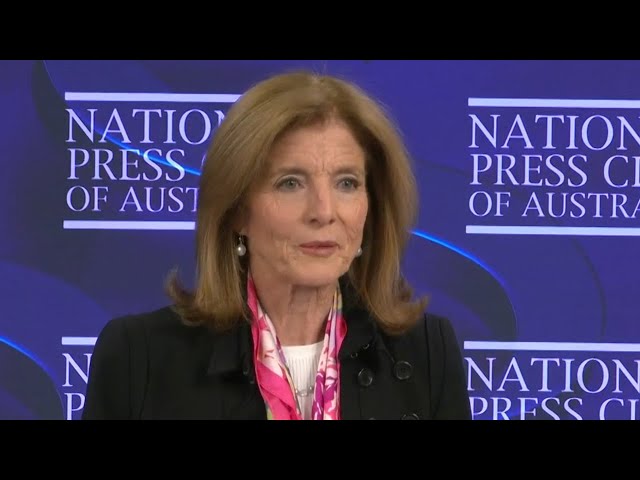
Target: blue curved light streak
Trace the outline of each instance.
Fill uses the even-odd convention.
[[[16,350],[24,355],[38,365],[50,378],[54,378],[48,366],[33,354],[23,347],[5,337],[0,337],[0,342],[1,342]]]
[[[468,259],[479,266],[486,271],[499,282],[501,286],[505,289],[505,282],[487,265],[480,260],[469,253],[443,240],[426,233],[420,230],[415,229],[411,230],[412,234],[447,248]]]

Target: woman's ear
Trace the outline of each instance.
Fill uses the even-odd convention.
[[[246,236],[246,225],[248,222],[248,212],[246,208],[241,205],[236,210],[234,215],[234,219],[232,225],[233,230],[240,235]]]

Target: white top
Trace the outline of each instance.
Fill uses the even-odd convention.
[[[307,420],[311,418],[311,413],[317,369],[324,342],[313,343],[315,344],[292,346],[283,346],[282,348],[296,391],[296,396],[299,403],[303,419]]]

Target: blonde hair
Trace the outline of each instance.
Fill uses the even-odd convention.
[[[194,291],[187,291],[180,283],[174,270],[168,278],[167,291],[183,319],[189,324],[206,324],[217,330],[226,330],[249,317],[245,300],[247,261],[234,253],[239,238],[232,225],[241,213],[248,192],[266,171],[268,155],[278,138],[296,128],[336,119],[348,126],[365,152],[369,208],[363,235],[363,254],[353,262],[344,279],[356,294],[355,302],[368,311],[384,330],[390,333],[399,333],[407,329],[422,315],[427,300],[412,300],[412,290],[401,274],[401,260],[417,211],[417,188],[407,151],[400,134],[382,106],[354,84],[333,76],[303,71],[298,71],[274,76],[254,85],[233,105],[216,131],[207,152],[200,180],[196,227],[196,279]]]

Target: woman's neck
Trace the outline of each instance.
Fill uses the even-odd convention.
[[[294,345],[305,345],[315,343],[323,339],[325,324],[332,306],[337,284],[318,287],[311,287],[286,284],[275,284],[267,279],[256,278],[254,275],[253,280],[260,303],[274,325],[280,343],[285,346]]]

